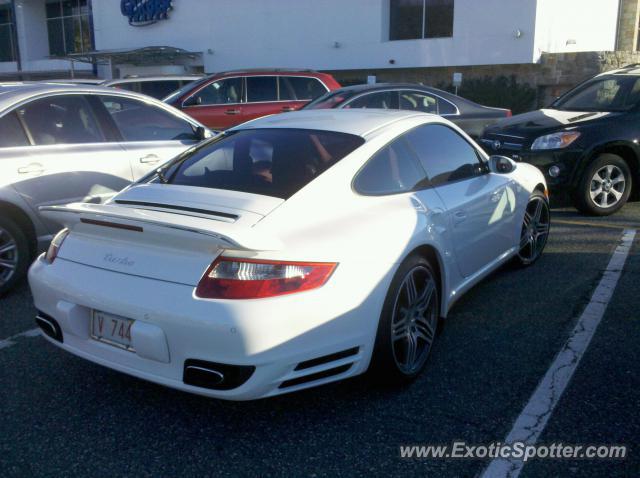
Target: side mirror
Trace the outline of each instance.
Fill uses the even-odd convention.
[[[195,129],[195,135],[198,141],[201,141],[209,137],[209,136],[205,127],[203,126],[197,126]]]
[[[489,158],[489,169],[492,173],[501,174],[507,174],[513,172],[517,167],[517,163],[510,158],[503,156],[494,155]]]

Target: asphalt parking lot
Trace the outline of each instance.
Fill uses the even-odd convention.
[[[449,444],[460,439],[474,445],[503,440],[573,329],[596,288],[625,229],[640,229],[640,203],[629,204],[614,217],[587,218],[570,209],[554,210],[551,236],[545,254],[535,266],[522,270],[506,267],[495,273],[457,303],[441,333],[424,375],[402,390],[371,388],[360,378],[299,393],[253,402],[226,402],[194,396],[150,384],[92,364],[59,350],[28,331],[34,330],[34,311],[26,283],[0,301],[0,405],[2,409],[0,440],[0,474],[4,476],[238,476],[336,476],[400,474],[426,476],[478,476],[486,467],[488,460],[400,459],[399,445]],[[540,437],[538,443],[626,444],[629,448],[626,460],[533,460],[525,465],[520,476],[637,476],[640,469],[640,319],[637,285],[640,278],[640,230],[605,313],[574,375]]]

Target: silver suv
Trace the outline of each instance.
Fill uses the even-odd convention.
[[[100,203],[150,171],[212,133],[192,118],[161,102],[140,94],[84,85],[0,83],[0,295],[10,289],[24,274],[35,252],[46,245],[61,226],[39,216],[39,206],[82,201]]]

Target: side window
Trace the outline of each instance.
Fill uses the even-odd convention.
[[[15,113],[11,112],[0,118],[0,148],[5,147],[28,146],[29,142],[27,137]]]
[[[426,179],[424,171],[407,145],[403,138],[395,141],[378,152],[370,159],[356,177],[354,184],[356,191],[365,195],[385,195],[405,192],[413,190],[420,186]]]
[[[327,90],[320,81],[315,78],[289,76],[291,77],[281,76],[279,79],[279,91],[281,100],[299,100],[297,101],[311,100],[319,97],[327,93]]]
[[[246,78],[247,86],[247,102],[263,102],[276,101],[278,100],[277,85],[277,76],[258,76],[250,77],[252,76]]]
[[[346,104],[344,108],[368,108],[391,109],[398,109],[398,91],[387,91],[385,92],[372,93],[364,95]]]
[[[463,138],[452,129],[443,125],[431,124],[421,126],[413,130],[406,135],[408,142],[412,146],[429,177],[432,185],[436,186],[455,181],[466,179],[483,174],[485,170],[480,161],[476,150]]]
[[[175,80],[163,80],[161,81],[146,81],[140,83],[140,92],[154,98],[160,99],[165,97],[174,91],[179,88],[179,82]]]
[[[404,90],[406,91],[400,91],[399,100],[399,106],[401,110],[409,110],[435,114],[438,114],[438,103],[436,98],[423,92]]]
[[[179,140],[192,140],[196,139],[193,127],[189,122],[173,115],[159,107],[135,99],[113,96],[101,96],[100,99],[114,121],[125,141],[156,141]]]
[[[443,115],[448,115],[457,114],[457,108],[450,102],[446,100],[440,99],[438,99],[438,114]]]
[[[234,104],[242,102],[242,78],[229,78],[213,82],[195,94],[195,100],[193,104],[204,105]]]
[[[94,116],[93,111],[86,98],[80,95],[59,95],[33,101],[18,109],[17,113],[30,133],[35,145],[70,144],[94,143],[104,141],[104,137]]]

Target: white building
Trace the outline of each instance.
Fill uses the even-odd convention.
[[[241,68],[274,67],[360,72],[385,70],[486,65],[534,64],[546,52],[613,51],[625,27],[637,38],[638,0],[172,0],[0,0],[0,77],[31,78],[68,76],[73,68],[74,75],[97,74],[101,76],[199,71],[210,72]],[[132,50],[159,46],[173,47],[168,49],[147,49],[146,53],[126,54]],[[622,10],[632,4],[636,15],[630,20]],[[149,15],[162,16],[170,4],[166,18],[148,22]],[[99,62],[100,66],[69,60],[63,58]],[[132,22],[123,12],[133,15]]]

